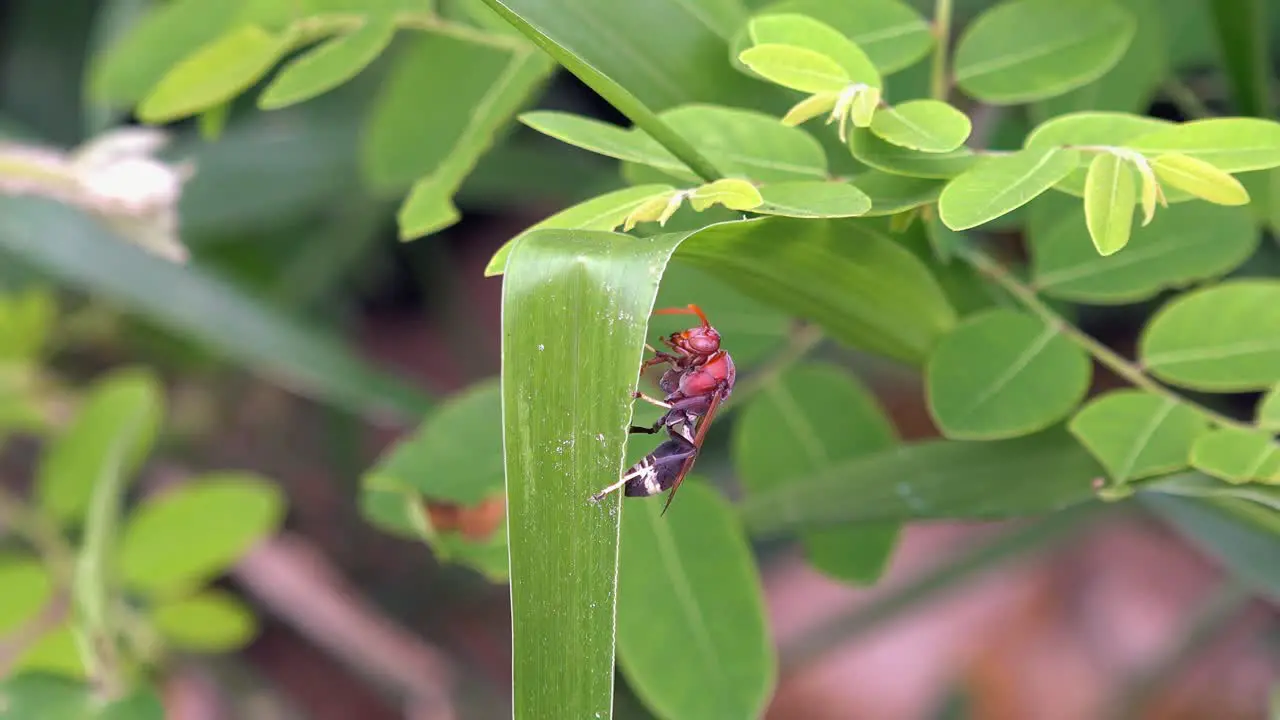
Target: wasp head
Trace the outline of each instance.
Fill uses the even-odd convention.
[[[719,351],[721,342],[720,334],[711,326],[699,326],[670,335],[670,342],[671,346],[682,352],[692,356],[709,356]]]

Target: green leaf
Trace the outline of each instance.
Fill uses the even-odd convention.
[[[8,636],[36,617],[51,599],[53,587],[52,578],[40,561],[34,558],[16,555],[0,556],[0,586],[5,589],[0,595],[0,634]]]
[[[1219,428],[1206,433],[1197,438],[1191,450],[1190,462],[1193,467],[1207,474],[1232,483],[1255,481],[1280,483],[1280,446],[1271,434],[1265,431],[1236,428]]]
[[[1211,392],[1226,392],[1268,389],[1280,380],[1280,281],[1242,279],[1225,282],[1185,294],[1162,307],[1147,325],[1140,340],[1139,353],[1145,367],[1162,380],[1183,387]]]
[[[941,193],[938,206],[941,219],[952,230],[962,230],[977,226],[1009,213],[1036,198],[1079,166],[1080,156],[1078,150],[1044,149],[1025,149],[1010,155],[986,158],[950,182]]]
[[[19,292],[15,291],[0,296],[0,362],[24,361],[35,360],[43,350],[56,320],[58,311],[54,297],[46,289],[31,287]]]
[[[859,521],[892,521],[946,519],[993,519],[1045,514],[1085,502],[1093,498],[1092,481],[1103,474],[1103,469],[1063,428],[1058,428],[1012,440],[973,442],[938,440],[910,443],[865,457],[852,459],[769,491],[749,495],[739,507],[751,535],[765,537]]]
[[[1128,244],[1132,228],[1137,193],[1133,170],[1128,162],[1112,153],[1104,152],[1097,155],[1090,164],[1086,181],[1083,207],[1087,229],[1098,254],[1105,257],[1113,254]]]
[[[872,170],[861,174],[854,178],[854,184],[872,200],[872,209],[865,214],[868,216],[893,215],[936,202],[945,184],[942,180],[901,176],[877,170]]]
[[[188,56],[194,48],[202,47],[221,36],[232,27],[241,8],[242,2],[208,2],[204,0],[174,0],[166,3],[153,5],[142,19],[112,44],[104,54],[91,60],[88,82],[90,97],[110,107],[123,107],[141,101],[174,65]]]
[[[257,543],[275,531],[283,518],[284,500],[278,488],[268,481],[249,474],[222,472],[197,477],[147,500],[130,515],[123,530],[119,548],[119,563],[122,580],[130,590],[158,597],[170,597],[199,587],[215,578],[237,561]]]
[[[1197,437],[1208,428],[1208,421],[1189,405],[1140,390],[1123,389],[1114,391],[1093,399],[1071,419],[1069,430],[1106,468],[1111,479],[1118,484],[1182,470],[1188,466],[1191,447]]]
[[[764,203],[760,193],[750,182],[734,178],[727,178],[697,187],[689,195],[689,202],[695,211],[702,212],[717,203],[728,209],[742,211],[751,210]]]
[[[796,366],[771,380],[750,400],[734,427],[733,447],[735,468],[748,493],[768,492],[846,461],[895,446],[897,433],[870,392],[845,371],[833,366],[811,364]],[[839,579],[866,584],[873,582],[882,574],[900,529],[896,523],[870,523],[807,533],[801,537],[811,563],[824,572]]]
[[[87,686],[69,679],[44,674],[33,673],[7,676],[0,682],[0,700],[2,700],[6,719],[21,720],[92,720],[94,716],[94,700]]]
[[[1246,2],[1215,0],[1207,4],[1211,11],[1226,71],[1238,111],[1243,114],[1258,117],[1271,116],[1274,108],[1270,84],[1271,73],[1268,44],[1269,39],[1268,4],[1259,0],[1250,0]]]
[[[151,620],[166,642],[177,650],[212,653],[232,652],[247,646],[258,632],[257,621],[252,611],[236,596],[224,591],[210,589],[185,598],[162,601],[150,609]]]
[[[837,341],[911,364],[921,364],[935,342],[953,326],[956,316],[933,277],[916,257],[889,238],[855,220],[806,220],[783,218],[719,224],[696,233],[681,245],[676,257],[721,278],[745,294],[817,323]]]
[[[965,146],[946,153],[921,152],[887,142],[868,129],[855,129],[850,135],[850,150],[855,159],[873,168],[896,175],[936,179],[949,179],[960,175],[979,162],[979,157]]]
[[[773,183],[759,189],[764,204],[753,209],[759,214],[804,218],[843,218],[859,216],[870,210],[872,205],[871,199],[853,184],[839,182],[805,181],[801,182]]]
[[[1280,383],[1271,388],[1258,404],[1256,415],[1256,423],[1260,428],[1270,430],[1280,430]]]
[[[1032,316],[1007,309],[996,309],[968,318],[941,341],[929,359],[926,378],[930,412],[941,432],[949,438],[990,440],[1028,434],[1049,427],[1070,413],[1086,395],[1092,370],[1088,356],[1053,327]]]
[[[801,48],[816,52],[833,60],[843,69],[850,83],[859,83],[881,88],[882,83],[879,72],[864,51],[842,33],[819,20],[802,14],[769,14],[757,17],[748,24],[748,33],[753,45],[777,45]]]
[[[1176,153],[1200,160],[1228,173],[1267,169],[1280,166],[1280,122],[1254,118],[1211,118],[1174,125],[1130,139],[1124,145],[1149,156]]]
[[[1249,203],[1249,194],[1242,184],[1229,174],[1202,160],[1176,153],[1168,153],[1155,158],[1151,163],[1152,169],[1161,181],[1207,201],[1221,205],[1245,205]]]
[[[1131,13],[1110,0],[1078,0],[1068,3],[1051,0],[1013,0],[1000,4],[984,13],[968,26],[959,39],[955,57],[955,79],[961,89],[976,98],[992,104],[1015,104],[1052,97],[1082,86],[1100,77],[1117,64],[1136,32],[1136,21]]]
[[[653,112],[696,99],[705,102],[730,101],[748,92],[746,78],[724,64],[718,73],[716,65],[702,61],[708,54],[724,53],[723,39],[746,21],[745,12],[735,4],[723,4],[712,7],[696,7],[679,0],[656,0],[639,4],[627,0],[484,0],[485,4],[537,45],[706,181],[718,179],[721,173],[692,146],[658,119]]]
[[[569,144],[595,153],[625,161],[634,162],[674,172],[684,176],[691,173],[683,164],[649,136],[635,129],[624,129],[612,124],[585,117],[557,111],[533,111],[519,115],[520,122],[539,132]]]
[[[1154,493],[1141,495],[1143,501],[1196,545],[1231,571],[1265,592],[1272,598],[1280,597],[1280,514],[1241,500],[1181,498]]]
[[[802,47],[780,44],[759,44],[741,52],[737,58],[755,73],[776,84],[795,90],[808,93],[839,92],[853,83],[848,73],[838,62],[821,53]]]
[[[757,13],[757,17],[775,14],[798,14],[811,17],[832,27],[857,44],[883,74],[890,74],[910,67],[926,56],[933,45],[933,36],[925,19],[913,8],[896,0],[860,0],[857,4],[833,3],[828,0],[784,0],[764,8]]]
[[[1199,203],[1178,204],[1160,211],[1148,227],[1136,227],[1126,248],[1111,257],[1101,257],[1091,244],[1080,202],[1064,195],[1043,198],[1031,215],[1030,228],[1032,278],[1036,287],[1051,297],[1096,304],[1125,304],[1152,298],[1166,289],[1181,287],[1196,281],[1218,278],[1246,261],[1257,249],[1260,237],[1256,227],[1246,210]]]
[[[695,480],[686,487],[670,513],[661,517],[661,499],[629,503],[623,514],[617,613],[617,644],[620,664],[631,686],[648,707],[661,717],[759,718],[776,683],[777,659],[768,631],[760,578],[746,537],[729,506],[716,493]]]
[[[1055,147],[1078,145],[1091,146],[1123,146],[1133,139],[1163,128],[1174,127],[1172,123],[1159,119],[1117,112],[1078,112],[1057,117],[1033,129],[1023,142],[1026,149],[1045,149]],[[1054,187],[1077,196],[1083,196],[1088,168],[1082,167],[1075,170]]]
[[[38,504],[43,510],[64,523],[81,522],[89,505],[94,483],[102,469],[117,463],[121,474],[130,475],[137,470],[152,448],[164,413],[163,391],[158,380],[150,373],[142,370],[124,370],[115,372],[96,381],[85,397],[74,419],[54,442],[44,450],[36,479],[35,492]],[[114,460],[124,437],[129,438],[123,458]],[[123,418],[136,418],[136,427],[122,422]]]
[[[459,218],[451,198],[502,129],[553,70],[547,58],[524,44],[505,47],[444,34],[419,34],[397,59],[375,100],[365,132],[361,159],[367,180],[378,190],[399,189],[411,181],[415,184],[398,214],[401,239],[411,239],[443,229]],[[423,97],[449,98],[449,103],[436,105],[436,110],[423,114]],[[466,73],[439,72],[442,66],[468,68]]]
[[[1201,473],[1193,471],[1165,477],[1141,484],[1140,488],[1143,494],[1154,493],[1199,498],[1229,498],[1242,500],[1261,505],[1276,511],[1280,511],[1280,486],[1255,483],[1228,483]]]
[[[588,497],[622,473],[625,434],[645,338],[645,329],[663,267],[682,235],[665,235],[648,241],[600,231],[540,230],[527,235],[511,249],[504,278],[502,388],[512,595],[515,714],[522,717],[604,717],[610,713],[613,677],[614,605],[619,514],[612,496],[602,505],[589,504]]]
[[[145,122],[159,124],[182,118],[213,107],[238,95],[264,76],[291,44],[291,39],[284,35],[275,35],[255,25],[241,25],[198,49],[169,70],[138,106],[137,114]]]
[[[827,158],[820,144],[808,133],[798,128],[784,126],[773,116],[749,110],[695,104],[674,108],[660,114],[659,118],[674,131],[696,147],[726,175],[748,178],[760,182],[779,182],[827,179]],[[694,175],[690,172],[687,177],[694,180]]]
[[[166,328],[207,345],[287,387],[377,419],[419,417],[428,405],[420,390],[375,369],[335,340],[275,311],[233,285],[197,267],[179,267],[132,245],[122,243],[85,215],[50,201],[0,197],[0,249],[8,259],[18,258],[72,286],[137,313]]]
[[[348,34],[333,37],[287,64],[274,78],[258,98],[258,107],[265,109],[276,109],[305,101],[331,90],[356,76],[378,57],[388,47],[395,35],[396,25],[393,16],[379,14],[366,16],[362,25]]]
[[[66,678],[83,679],[88,677],[78,642],[78,630],[72,628],[72,621],[68,620],[44,634],[26,650],[15,662],[12,668],[14,672],[34,672],[50,673]]]
[[[970,134],[971,124],[968,116],[946,103],[933,100],[916,100],[881,109],[876,113],[870,127],[874,134],[892,144],[928,153],[949,153],[961,147]]]

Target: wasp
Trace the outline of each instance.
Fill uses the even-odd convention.
[[[641,372],[650,367],[664,364],[669,366],[660,379],[659,387],[666,394],[661,400],[635,391],[632,396],[665,409],[663,416],[650,427],[631,426],[628,433],[657,434],[665,430],[668,437],[651,452],[623,473],[619,480],[591,497],[592,502],[598,502],[610,493],[622,487],[626,496],[647,497],[671,489],[662,513],[666,512],[697,457],[708,429],[720,404],[731,395],[736,376],[734,364],[729,354],[721,348],[721,336],[697,305],[691,304],[686,307],[657,310],[654,314],[690,314],[698,316],[701,325],[674,333],[660,340],[671,352],[660,351],[645,345],[655,355],[642,363]]]

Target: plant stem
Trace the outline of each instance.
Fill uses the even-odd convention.
[[[993,281],[1008,292],[1027,309],[1036,314],[1059,333],[1089,353],[1100,363],[1135,387],[1190,407],[1220,426],[1249,430],[1255,429],[1250,424],[1242,422],[1195,403],[1154,380],[1139,368],[1108,347],[1086,334],[1064,319],[1044,303],[1031,288],[1010,274],[1004,266],[979,250],[966,246],[956,247],[955,254],[971,265],[980,273]]]
[[[935,39],[935,49],[932,66],[931,85],[931,95],[933,99],[945,101],[948,94],[950,82],[948,67],[951,28],[953,11],[952,0],[935,0],[935,8],[933,24],[933,32]]]
[[[1161,88],[1164,93],[1182,113],[1192,120],[1213,117],[1215,114],[1196,93],[1193,89],[1176,76],[1171,76],[1164,81]]]

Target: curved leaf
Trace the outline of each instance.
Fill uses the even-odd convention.
[[[840,218],[861,216],[872,208],[872,199],[851,183],[809,181],[804,182],[772,183],[759,190],[765,204],[753,209],[758,214],[805,218]]]
[[[819,52],[802,47],[773,43],[755,45],[739,54],[738,59],[755,73],[772,82],[790,89],[808,93],[841,92],[853,82],[848,73],[837,61]]]
[[[257,621],[251,610],[236,596],[221,590],[207,590],[195,595],[179,599],[164,601],[151,608],[151,620],[166,642],[176,649],[199,652],[230,652],[246,646],[257,633]]]
[[[258,98],[257,105],[263,109],[275,109],[298,103],[322,94],[353,78],[379,57],[390,44],[396,32],[396,24],[392,15],[367,15],[362,26],[350,33],[332,38],[289,63],[276,75]]]
[[[892,144],[928,153],[949,153],[961,147],[969,136],[971,129],[971,122],[965,114],[944,102],[932,100],[914,100],[894,106],[882,108],[875,115],[870,128],[874,134]]]
[[[1030,315],[1006,309],[996,309],[968,318],[941,341],[929,359],[926,378],[930,413],[945,436],[960,439],[995,439],[1027,434],[1047,428],[1067,415],[1085,397],[1092,372],[1087,355],[1052,327]]]
[[[1161,379],[1180,386],[1213,392],[1263,390],[1280,381],[1280,282],[1268,280],[1236,280],[1188,293],[1165,305],[1146,326],[1140,342],[1139,353],[1145,367]]]
[[[1130,140],[1164,128],[1173,127],[1173,123],[1165,120],[1127,113],[1083,111],[1060,116],[1039,125],[1028,134],[1023,147],[1041,149],[1068,146],[1123,146]],[[1082,167],[1074,171],[1056,185],[1057,189],[1079,196],[1083,196],[1087,169]]]
[[[194,114],[234,98],[263,76],[289,47],[291,39],[285,35],[275,35],[255,25],[242,25],[198,49],[169,70],[138,106],[137,113],[143,121],[151,123],[167,122]]]
[[[941,193],[938,205],[940,217],[947,226],[954,230],[963,230],[980,225],[1009,213],[1036,198],[1079,166],[1079,151],[1051,148],[1047,149],[1025,149],[1010,155],[986,158],[950,182]]]
[[[1136,21],[1131,13],[1110,0],[1076,0],[1066,3],[1055,0],[1015,0],[1000,4],[984,13],[968,26],[958,42],[955,58],[955,77],[959,88],[978,99],[995,104],[1015,104],[1059,95],[1095,80],[1114,66],[1125,52],[1136,31]]]
[[[1248,204],[1250,199],[1247,191],[1241,183],[1231,175],[1202,160],[1177,153],[1168,153],[1159,156],[1151,162],[1152,170],[1161,181],[1211,203],[1231,206]]]
[[[891,521],[941,519],[992,519],[1035,515],[1060,510],[1092,499],[1092,481],[1104,474],[1101,465],[1060,426],[1043,432],[1010,440],[979,442],[938,440],[913,443],[843,462],[770,491],[749,495],[739,507],[751,535],[771,536],[858,521]]]
[[[628,505],[623,517],[617,616],[619,661],[632,688],[661,717],[704,717],[753,719],[760,715],[776,681],[777,661],[768,633],[760,579],[746,537],[729,507],[716,493],[695,480],[681,492],[679,507],[660,517],[661,503],[658,499]]]
[[[37,616],[50,599],[53,591],[53,582],[49,572],[37,558],[14,555],[10,556],[0,556],[0,586],[6,590],[0,597],[0,633],[7,636]]]
[[[1207,420],[1188,405],[1140,390],[1125,389],[1113,391],[1092,400],[1073,417],[1069,425],[1070,430],[1108,470],[1108,474],[1116,484],[1177,471],[1188,467],[1191,448],[1197,437],[1209,428]]]
[[[1110,256],[1128,244],[1132,229],[1134,210],[1137,199],[1137,190],[1133,169],[1128,162],[1112,153],[1103,152],[1097,155],[1090,163],[1086,180],[1084,199],[1084,210],[1087,230],[1099,255]]]
[[[950,179],[962,174],[980,162],[980,158],[967,147],[960,147],[949,152],[941,153],[924,152],[896,145],[882,139],[869,129],[854,129],[850,135],[850,151],[857,160],[871,167],[891,174],[934,179]]]
[[[1203,434],[1198,438],[1191,449],[1190,460],[1191,465],[1202,472],[1231,483],[1242,483],[1250,481],[1280,483],[1280,446],[1269,432],[1236,428],[1218,428]]]
[[[1151,156],[1167,153],[1176,153],[1203,161],[1225,172],[1232,173],[1267,169],[1280,166],[1280,122],[1255,118],[1211,118],[1173,125],[1130,139],[1125,146]]]
[[[755,111],[701,104],[690,104],[664,111],[659,117],[677,133],[697,147],[726,175],[746,177],[759,182],[781,182],[825,179],[827,175],[827,158],[820,144],[808,133],[798,128],[783,126],[775,117]]]
[[[877,170],[872,170],[856,176],[854,184],[872,200],[872,209],[865,214],[869,216],[894,215],[918,207],[936,202],[945,184],[942,180],[897,175]]]
[[[625,129],[612,124],[586,117],[557,111],[532,111],[518,116],[521,123],[543,134],[583,149],[620,160],[639,163],[678,173],[682,176],[692,176],[689,170],[663,147],[647,135],[634,129]]]
[[[925,19],[913,8],[897,0],[860,0],[855,4],[833,3],[828,0],[784,0],[768,6],[757,12],[757,17],[775,14],[798,14],[811,17],[837,30],[857,44],[883,74],[889,74],[908,68],[927,55],[933,44],[933,36]]]
[[[823,55],[833,60],[844,69],[850,82],[880,87],[882,83],[879,73],[864,51],[842,33],[817,19],[803,14],[771,14],[758,16],[748,24],[748,35],[754,45],[779,45],[803,48]]]

